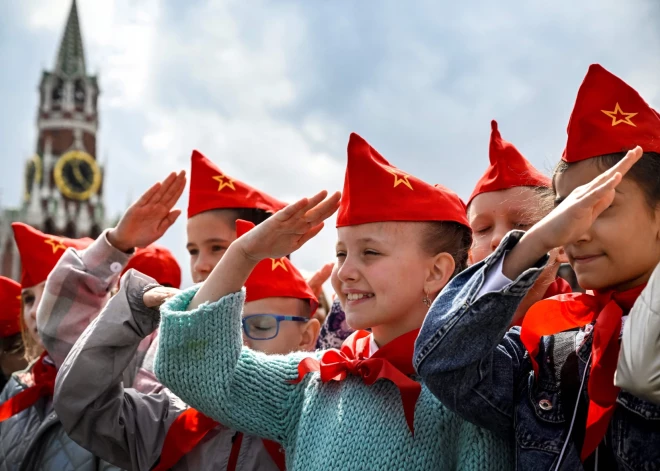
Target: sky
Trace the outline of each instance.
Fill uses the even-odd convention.
[[[524,2],[511,0],[459,2],[413,1],[192,0],[187,2],[152,0],[77,0],[89,73],[98,74],[101,88],[97,157],[105,163],[105,200],[108,216],[116,217],[147,188],[173,170],[188,169],[191,149],[199,149],[226,173],[288,202],[324,189],[335,191],[342,187],[349,133],[358,132],[394,165],[429,182],[442,183],[466,198],[487,166],[490,120],[497,119],[504,138],[514,143],[537,168],[550,174],[565,144],[565,130],[577,90],[590,64],[598,62],[634,86],[652,105],[660,106],[660,3],[655,0],[565,0]],[[25,161],[36,151],[37,89],[42,69],[52,69],[72,0],[22,0],[18,2],[0,2],[0,205],[14,207],[20,205]],[[335,223],[330,220],[323,232],[292,256],[297,266],[311,272],[334,259]],[[173,250],[183,269],[184,285],[190,284],[184,215],[159,242]],[[177,206],[186,211],[187,189]]]

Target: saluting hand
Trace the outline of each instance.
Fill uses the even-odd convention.
[[[317,234],[323,227],[323,221],[337,211],[341,194],[338,192],[326,199],[327,192],[323,191],[311,198],[305,198],[281,210],[262,223],[243,235],[230,245],[227,251],[190,302],[188,309],[193,309],[205,302],[215,301],[229,294],[239,291],[256,265],[262,260],[268,258],[280,258],[292,253]]]
[[[336,212],[339,206],[341,193],[337,192],[326,199],[327,191],[323,190],[312,198],[304,198],[286,207],[253,229],[242,236],[235,242],[242,250],[246,258],[257,262],[266,258],[280,258],[290,254],[298,249],[305,243],[320,232],[323,227],[323,221]]]
[[[162,182],[156,183],[148,190],[134,203],[124,213],[117,226],[108,233],[108,240],[116,248],[125,252],[137,247],[145,247],[157,241],[172,225],[181,213],[180,209],[172,209],[184,190],[186,179],[184,170],[178,173],[173,172]]]
[[[553,249],[574,243],[588,231],[601,213],[611,205],[614,199],[616,188],[624,176],[643,155],[642,147],[638,147],[628,152],[622,160],[587,184],[577,187],[548,215],[526,232],[514,249],[505,257],[503,270],[504,274],[511,279],[515,279],[528,268],[534,265],[539,258]]]

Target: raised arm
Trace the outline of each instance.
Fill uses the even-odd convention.
[[[158,240],[174,222],[181,211],[171,209],[185,188],[185,173],[172,173],[162,182],[156,183],[131,206],[122,217],[116,228],[105,231],[97,240],[85,250],[79,251],[68,249],[49,276],[38,312],[37,324],[44,346],[55,363],[59,367],[82,332],[100,312],[107,301],[135,247],[144,247]]]
[[[310,199],[304,199],[282,210],[234,242],[202,286],[193,288],[170,300],[161,309],[162,315],[159,346],[155,368],[158,379],[185,401],[205,414],[232,428],[287,444],[297,429],[298,420],[305,395],[305,388],[310,387],[311,375],[298,384],[290,384],[298,375],[298,364],[307,354],[292,354],[284,356],[268,356],[242,347],[241,315],[245,297],[241,289],[254,266],[262,259],[282,257],[292,252],[320,231],[326,218],[337,210],[339,199],[339,193],[324,201],[326,193],[322,192]]]
[[[414,365],[428,388],[448,407],[471,422],[504,435],[510,435],[513,426],[514,392],[519,380],[531,367],[519,338],[519,328],[506,332],[519,304],[543,270],[547,257],[540,260],[513,282],[496,291],[481,294],[485,282],[500,271],[505,253],[515,247],[524,233],[517,231],[508,234],[494,253],[486,259],[458,275],[442,291],[429,310],[415,345]]]
[[[55,386],[54,407],[68,435],[76,442],[96,455],[124,469],[148,471],[159,458],[165,437],[171,424],[187,406],[169,391],[165,389],[156,394],[144,395],[133,389],[123,387],[125,374],[133,369],[138,346],[142,340],[157,328],[160,316],[157,309],[148,308],[143,302],[143,292],[154,284],[155,280],[131,269],[122,279],[121,288],[78,340],[59,370]],[[171,288],[155,288],[159,290],[169,290],[171,294],[178,291]]]
[[[509,433],[513,424],[514,392],[519,381],[531,365],[526,364],[525,350],[519,337],[519,329],[513,329],[505,335],[516,308],[539,274],[548,257],[547,252],[574,242],[588,230],[596,219],[613,201],[616,187],[624,174],[642,157],[642,149],[637,147],[617,164],[586,184],[575,189],[548,215],[526,233],[510,233],[493,255],[457,276],[443,291],[431,307],[416,344],[415,365],[427,385],[443,403],[471,421],[494,430]],[[497,291],[478,296],[485,279],[497,271],[515,282]]]

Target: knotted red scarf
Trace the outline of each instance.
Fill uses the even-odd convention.
[[[553,281],[548,287],[542,298],[543,300],[552,297],[556,296],[560,294],[565,294],[572,293],[573,289],[571,288],[570,284],[560,277],[556,277]],[[524,318],[523,316],[511,324],[511,327],[516,326],[521,326]]]
[[[166,471],[173,467],[185,455],[192,451],[210,431],[220,424],[192,407],[188,408],[177,417],[168,430],[163,446],[159,463],[152,471]],[[262,443],[280,471],[285,471],[285,464],[284,454],[280,452],[280,445],[265,438]],[[232,471],[236,470],[236,463],[242,440],[242,434],[239,434],[240,439],[234,441],[232,447],[232,455],[235,459],[230,458],[227,470]]]
[[[32,406],[42,397],[52,396],[54,391],[54,386],[57,373],[55,366],[44,361],[47,354],[44,352],[34,364],[31,369],[34,385],[29,387],[0,405],[0,422],[5,420]]]
[[[557,276],[554,281],[550,284],[543,297],[545,299],[556,296],[562,294],[569,294],[573,292],[571,285],[561,277]]]
[[[299,383],[305,375],[311,372],[319,372],[322,382],[337,381],[343,381],[349,374],[360,376],[366,385],[371,385],[380,379],[387,379],[394,383],[400,391],[405,417],[410,430],[414,435],[414,413],[417,400],[421,392],[421,385],[407,376],[415,373],[412,363],[415,341],[419,332],[419,328],[398,337],[381,348],[369,358],[369,339],[370,333],[365,331],[357,331],[347,338],[343,343],[340,350],[332,349],[326,351],[320,361],[310,357],[302,360],[298,367],[299,377],[291,383]]]
[[[523,321],[521,332],[521,340],[530,354],[535,374],[538,379],[538,364],[536,360],[541,338],[578,327],[583,327],[595,320],[592,345],[592,361],[588,383],[589,405],[584,443],[582,448],[581,457],[583,461],[592,454],[604,437],[616,405],[616,401],[620,389],[614,385],[614,379],[620,347],[620,336],[623,314],[629,312],[645,285],[622,292],[608,291],[604,292],[564,294],[538,302],[529,309]]]

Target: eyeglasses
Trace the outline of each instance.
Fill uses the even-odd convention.
[[[308,322],[308,318],[296,316],[292,316],[269,314],[255,314],[246,316],[242,320],[243,331],[248,338],[255,340],[269,340],[275,338],[279,334],[280,322],[283,321]]]

